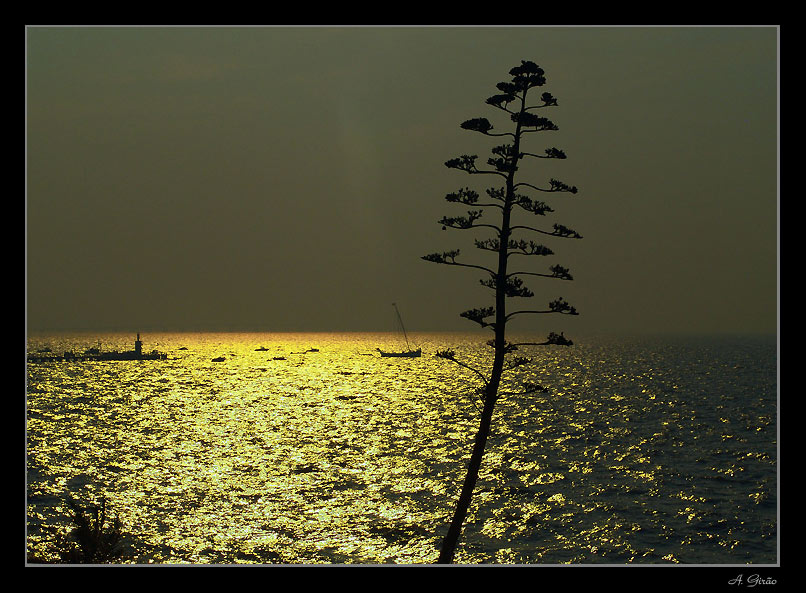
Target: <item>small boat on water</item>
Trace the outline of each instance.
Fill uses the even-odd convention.
[[[115,351],[102,351],[99,343],[97,347],[87,348],[82,354],[71,351],[66,351],[61,355],[57,355],[49,348],[42,349],[37,355],[27,355],[27,362],[32,363],[61,362],[89,362],[159,360],[167,360],[167,354],[154,350],[150,352],[144,352],[142,348],[143,343],[138,332],[134,350],[121,352]]]
[[[225,361],[225,357],[221,356],[222,357],[217,357],[212,359],[212,362],[221,362]]]
[[[406,350],[404,351],[390,352],[384,351],[378,347],[377,349],[381,357],[402,357],[406,358],[421,357],[422,351],[419,347],[416,350],[411,348],[403,322],[399,311],[395,303],[392,303],[396,313],[397,320],[406,342]]]
[[[414,350],[410,350],[399,352],[386,352],[378,348],[378,353],[379,351],[381,357],[421,357],[421,349]]]

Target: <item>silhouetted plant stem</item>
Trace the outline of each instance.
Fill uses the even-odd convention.
[[[560,192],[577,193],[577,188],[552,178],[546,189],[525,182],[514,183],[519,162],[525,157],[566,159],[565,153],[555,147],[546,149],[545,156],[521,152],[521,140],[525,133],[559,129],[549,119],[535,115],[532,110],[557,105],[557,101],[549,92],[541,95],[542,105],[527,106],[528,90],[545,84],[544,71],[533,62],[522,61],[521,65],[509,70],[513,81],[500,83],[496,86],[503,93],[487,98],[487,104],[506,112],[515,124],[514,132],[492,133],[493,125],[485,118],[476,118],[462,122],[461,127],[487,136],[512,138],[512,144],[505,144],[492,149],[493,156],[487,162],[493,169],[479,169],[476,163],[477,156],[463,155],[445,162],[446,166],[474,175],[479,174],[497,176],[504,179],[504,188],[491,188],[486,191],[494,202],[478,204],[478,193],[468,188],[447,194],[446,201],[475,206],[466,216],[444,217],[439,221],[445,231],[448,227],[456,229],[486,228],[495,230],[497,235],[494,239],[476,240],[476,248],[497,253],[497,266],[495,270],[482,266],[456,261],[459,250],[431,254],[423,257],[426,261],[483,270],[490,276],[480,283],[495,290],[495,307],[482,307],[463,312],[461,316],[493,330],[494,359],[488,380],[481,371],[457,359],[453,350],[437,351],[437,356],[453,362],[476,373],[484,383],[481,416],[466,474],[448,531],[441,548],[438,563],[452,563],[470,505],[490,432],[496,403],[501,394],[499,390],[505,372],[531,361],[527,358],[517,357],[505,366],[506,356],[522,346],[555,345],[569,346],[573,343],[562,335],[551,332],[545,342],[525,342],[510,345],[506,340],[506,325],[513,316],[525,314],[577,314],[576,309],[560,298],[550,302],[548,310],[524,310],[507,313],[507,298],[530,297],[535,294],[523,285],[520,274],[564,280],[573,280],[568,269],[560,265],[550,266],[551,274],[527,272],[507,273],[509,256],[513,254],[539,256],[553,255],[553,250],[532,241],[511,239],[513,230],[534,232],[564,238],[582,238],[579,233],[556,223],[552,232],[525,225],[512,225],[512,214],[516,206],[533,215],[543,216],[552,210],[547,204],[516,193],[522,187],[544,192]],[[475,223],[483,216],[485,206],[500,209],[501,225]],[[525,384],[523,394],[545,391],[540,385]],[[511,103],[519,106],[517,110],[510,108]],[[494,316],[495,322],[486,321]]]
[[[487,397],[483,408],[478,431],[475,437],[471,456],[462,488],[449,529],[444,539],[438,560],[439,564],[449,564],[453,562],[455,552],[466,516],[470,505],[477,480],[488,438],[490,433],[495,402],[494,398]]]
[[[507,247],[510,234],[510,223],[512,203],[514,167],[507,177],[507,194],[502,214],[502,222],[498,260],[497,284],[496,299],[495,353],[491,375],[485,390],[484,403],[478,429],[474,441],[473,449],[460,495],[448,532],[443,542],[438,563],[452,563],[455,552],[477,480],[490,431],[500,383],[502,375],[506,349],[505,329],[506,323],[506,295],[504,289],[507,272],[508,252]],[[518,124],[515,136],[516,155],[518,144],[520,125]]]

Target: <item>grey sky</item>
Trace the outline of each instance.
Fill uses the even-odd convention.
[[[659,28],[279,27],[207,28],[33,28],[27,28],[27,316],[29,330],[57,329],[188,330],[387,330],[392,328],[391,302],[398,301],[411,330],[475,329],[457,313],[490,302],[476,272],[423,262],[419,256],[458,247],[470,258],[483,258],[467,231],[441,231],[438,218],[465,212],[444,200],[445,194],[469,185],[482,192],[484,184],[442,164],[460,154],[478,154],[486,162],[491,139],[458,128],[463,120],[483,116],[504,127],[498,111],[483,102],[522,58],[540,64],[560,105],[547,113],[560,131],[529,135],[530,149],[563,148],[569,157],[521,167],[522,179],[544,185],[551,176],[579,187],[580,193],[547,200],[556,210],[544,223],[560,222],[582,233],[583,241],[546,241],[557,256],[522,260],[537,272],[556,262],[571,269],[575,282],[527,280],[539,307],[561,295],[581,312],[581,316],[524,316],[512,329],[564,332],[568,335],[609,332],[772,332],[776,330],[777,268],[778,30],[774,27]]]

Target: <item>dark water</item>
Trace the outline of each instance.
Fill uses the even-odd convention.
[[[67,529],[65,494],[89,501],[105,495],[125,526],[128,562],[347,564],[435,562],[462,479],[479,415],[472,402],[474,375],[432,355],[435,350],[451,346],[463,360],[484,366],[488,349],[480,336],[469,334],[420,334],[413,337],[424,352],[421,359],[378,358],[375,347],[394,348],[394,337],[386,334],[164,334],[144,336],[146,347],[168,352],[168,361],[79,362],[29,365],[27,372],[28,560],[55,560],[54,536]],[[541,382],[551,391],[532,396],[509,395],[500,401],[457,563],[578,564],[775,564],[778,560],[777,513],[777,355],[775,338],[589,339],[569,348],[553,347],[518,353],[535,359],[511,377],[511,392],[523,381]],[[130,350],[132,335],[31,335],[29,349],[77,350],[102,343],[103,348]]]

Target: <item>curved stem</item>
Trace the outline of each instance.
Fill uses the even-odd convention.
[[[561,313],[561,311],[547,310],[540,311],[534,310],[523,310],[517,311],[511,313],[506,316],[507,321],[512,317],[519,314],[544,314],[557,313]]]
[[[495,230],[500,234],[501,230],[498,226],[490,224],[474,224],[470,227],[468,228],[477,228],[486,227],[491,228]],[[451,227],[454,228],[456,227]]]
[[[518,271],[520,272],[516,272],[508,273],[507,276],[508,277],[519,275],[526,275],[544,277],[565,280],[569,280],[560,276],[556,276],[552,274],[547,274],[532,272],[524,272]]]
[[[581,238],[579,237],[575,237],[572,235],[565,235],[559,234],[555,232],[550,232],[532,227],[523,225],[518,225],[516,226],[512,226],[510,230],[514,230],[521,229],[528,230],[558,238]]]
[[[461,532],[464,520],[467,514],[477,479],[488,437],[490,432],[492,416],[495,404],[495,397],[489,397],[489,385],[486,399],[483,407],[479,428],[475,437],[473,448],[465,479],[450,526],[443,542],[439,557],[437,562],[441,564],[448,564],[452,563]]]
[[[539,129],[527,129],[522,131],[525,133],[535,133],[540,132],[555,131],[557,130],[549,129],[537,128]]]
[[[482,270],[494,276],[495,276],[495,272],[492,270],[483,266],[471,264],[467,264],[453,261],[443,261],[441,262],[433,262],[436,263],[440,263],[444,265],[448,265],[455,266],[471,268]]]
[[[454,358],[446,358],[446,360],[449,360],[464,368],[465,368],[477,374],[482,380],[485,384],[485,386],[489,384],[489,379],[483,375],[480,371]]]
[[[492,137],[500,137],[509,136],[514,138],[514,134],[510,132],[502,133],[501,133],[479,132],[484,135]]]
[[[522,182],[515,185],[516,189],[522,186],[531,188],[540,191],[548,193],[550,193],[557,191],[552,189],[547,189],[541,188],[525,182]]]

